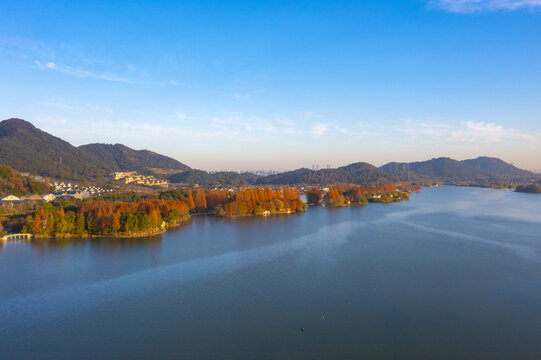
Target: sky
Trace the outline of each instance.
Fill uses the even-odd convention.
[[[77,146],[89,143],[121,143],[136,149],[147,149],[172,157],[192,167],[207,170],[290,169],[330,164],[333,168],[362,160],[378,166],[391,161],[420,161],[442,156],[460,159],[494,155],[525,169],[541,170],[541,0],[460,0],[256,1],[18,1],[0,0],[0,119],[21,118]]]

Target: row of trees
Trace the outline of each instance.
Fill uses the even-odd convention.
[[[235,216],[256,215],[261,215],[273,213],[288,212],[301,212],[306,210],[306,204],[300,199],[300,195],[297,189],[291,188],[274,190],[270,188],[259,188],[255,189],[243,189],[238,191],[235,195],[235,199],[221,206],[217,206],[216,211],[217,215],[231,217]]]
[[[305,204],[301,201],[299,192],[293,188],[282,188],[275,190],[271,188],[248,188],[241,189],[234,193],[223,190],[216,190],[205,191],[201,189],[194,191],[190,189],[186,191],[176,190],[164,192],[160,194],[160,198],[178,198],[185,199],[189,207],[190,211],[198,213],[214,213],[219,216],[225,216],[230,217],[234,216],[257,215],[265,214],[267,212],[271,213],[282,212],[296,212],[305,210]]]
[[[42,236],[87,235],[107,235],[130,234],[144,232],[152,232],[160,230],[168,225],[172,225],[189,218],[189,208],[185,201],[171,200],[147,199],[128,203],[116,203],[105,201],[88,201],[83,203],[79,209],[66,211],[62,207],[58,207],[51,204],[46,204],[29,218],[24,226],[23,231]]]
[[[258,189],[242,189],[232,194],[223,190],[211,190],[207,192],[201,189],[195,191],[189,190],[183,192],[178,190],[161,193],[159,197],[143,199],[126,197],[103,197],[98,200],[91,200],[76,204],[68,204],[60,202],[46,203],[27,218],[22,231],[45,237],[77,235],[130,235],[155,232],[189,218],[191,213],[214,213],[219,216],[229,216],[260,215],[266,212],[272,213],[279,212],[296,212],[305,210],[305,204],[301,201],[299,193],[296,189],[277,189],[279,190],[256,188]]]
[[[318,188],[314,187],[306,191],[307,200],[308,204],[316,205],[322,202],[328,206],[342,206],[351,203],[357,203],[378,202],[387,203],[395,201],[399,201],[409,199],[409,193],[399,191],[394,183],[390,183],[376,186],[360,186],[348,184],[338,183],[323,196],[322,191]]]

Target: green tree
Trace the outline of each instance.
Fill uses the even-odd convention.
[[[83,214],[77,214],[76,217],[73,231],[75,235],[80,235],[84,234],[85,230],[85,218]]]
[[[172,224],[176,222],[180,218],[180,214],[178,210],[176,209],[172,209],[168,211],[166,215],[166,219],[165,219],[167,223]]]

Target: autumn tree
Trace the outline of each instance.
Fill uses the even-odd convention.
[[[195,205],[194,200],[192,194],[192,190],[190,189],[188,190],[187,199],[187,203],[189,207],[189,210],[193,210],[195,209]]]
[[[307,203],[313,205],[317,205],[322,199],[322,193],[320,189],[316,187],[315,187],[308,189],[306,192]]]
[[[195,209],[199,212],[201,212],[207,209],[207,205],[206,196],[204,190],[200,189],[198,190],[197,190],[195,198]]]

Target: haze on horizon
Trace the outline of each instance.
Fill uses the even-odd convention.
[[[361,160],[378,166],[391,161],[420,161],[445,155],[460,160],[484,155],[495,156],[526,169],[541,170],[541,3],[537,0],[372,0],[338,5],[332,1],[188,2],[89,3],[24,1],[0,3],[0,120],[17,116],[75,145],[90,143],[121,143],[136,149],[144,148],[170,156],[192,167],[209,170],[288,169],[330,164],[335,167]]]

